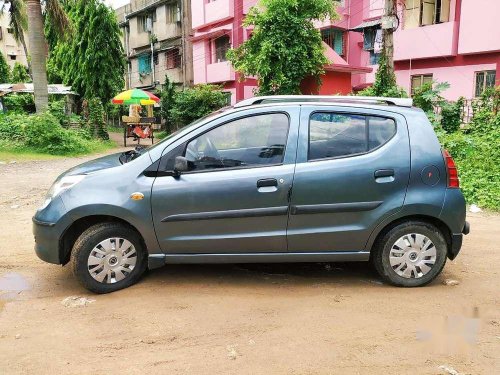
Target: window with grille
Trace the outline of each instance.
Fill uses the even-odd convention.
[[[145,54],[138,56],[139,73],[142,74],[147,74],[151,73],[151,55],[149,54]]]
[[[181,65],[181,59],[180,52],[178,48],[174,48],[174,49],[167,50],[165,54],[166,60],[165,58],[166,69],[172,69],[179,68]]]
[[[227,61],[226,55],[227,51],[231,48],[230,39],[229,35],[224,35],[220,37],[216,39],[215,39],[213,43],[215,51],[215,57],[214,55],[215,60],[214,63],[222,62]]]
[[[450,0],[405,0],[404,19],[404,28],[406,29],[435,24],[449,21],[450,15]]]
[[[416,89],[421,87],[421,86],[425,84],[430,83],[432,84],[433,79],[433,75],[431,74],[426,74],[422,75],[413,75],[411,78],[411,95],[413,95]]]
[[[150,13],[138,16],[137,23],[138,21],[138,31],[141,32],[148,32],[152,31],[152,28],[153,22],[156,22],[156,9]]]
[[[476,72],[475,75],[475,97],[479,97],[487,88],[493,87],[495,86],[496,78],[496,71],[494,70],[490,70],[488,71],[484,71]]]
[[[181,22],[181,17],[180,6],[178,2],[174,3],[165,5],[166,9],[166,23],[169,24]]]
[[[330,28],[331,29],[325,29],[321,31],[322,40],[329,46],[338,54],[343,57],[344,53],[344,33],[342,30]]]

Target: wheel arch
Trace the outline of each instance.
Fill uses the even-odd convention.
[[[393,228],[405,222],[412,221],[418,221],[428,223],[434,225],[443,235],[446,241],[447,245],[447,252],[450,257],[450,253],[452,244],[452,233],[449,227],[443,221],[438,218],[431,216],[419,214],[414,214],[412,215],[408,215],[396,218],[389,222],[384,225],[381,225],[373,232],[368,241],[366,248],[371,253],[374,246],[378,239],[382,237],[389,231]]]
[[[145,239],[137,228],[129,222],[116,216],[98,214],[96,215],[92,215],[81,217],[73,222],[64,232],[59,241],[59,256],[60,262],[63,266],[69,262],[73,246],[78,237],[87,229],[97,224],[106,223],[119,223],[125,225],[135,232],[141,240],[143,247],[147,250]]]

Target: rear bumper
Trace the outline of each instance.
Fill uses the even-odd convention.
[[[448,253],[448,257],[450,260],[454,260],[460,251],[462,246],[463,239],[463,235],[465,235],[469,234],[470,230],[470,225],[466,220],[461,234],[452,234],[451,239],[451,246]]]

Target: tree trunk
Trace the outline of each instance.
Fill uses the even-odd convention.
[[[384,51],[386,55],[388,68],[391,73],[394,73],[394,61],[393,57],[394,51],[393,35],[394,31],[392,27],[390,28],[383,28],[383,45]],[[395,17],[396,13],[396,0],[385,0],[384,12],[384,16],[391,20]]]
[[[29,43],[31,51],[31,60],[34,89],[35,103],[37,113],[40,113],[46,110],[48,106],[48,87],[46,65],[46,53],[47,49],[46,44],[41,6],[40,0],[26,0],[28,20],[28,27]]]
[[[32,80],[33,80],[33,76],[32,72],[31,61],[26,43],[24,35],[24,33],[21,33],[20,37],[20,41],[23,47],[25,54],[27,62],[28,68],[28,73],[31,79]]]

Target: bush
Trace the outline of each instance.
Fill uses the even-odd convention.
[[[438,82],[434,81],[431,83],[426,83],[419,87],[414,90],[413,97],[413,102],[414,106],[421,108],[424,112],[429,113],[434,112],[435,107],[445,105],[446,101],[441,95],[442,91],[447,90],[450,86],[448,82]]]
[[[468,203],[495,210],[500,210],[500,144],[498,135],[489,135],[465,134],[461,131],[450,134],[444,133],[440,133],[440,140],[444,148],[448,150],[456,162],[460,178],[461,188]]]
[[[462,115],[464,102],[464,98],[462,97],[455,102],[446,102],[442,104],[441,111],[441,125],[444,131],[448,133],[452,133],[458,131],[462,122]]]
[[[58,119],[60,125],[64,127],[68,126],[69,119],[67,115],[66,117],[65,110],[65,103],[64,99],[60,100],[54,100],[49,102],[48,112],[56,118]]]
[[[12,93],[3,97],[3,102],[7,112],[14,113],[34,113],[36,109],[35,107],[34,98],[33,94],[27,93]]]
[[[171,115],[174,122],[181,125],[186,125],[206,115],[227,105],[227,94],[220,91],[220,87],[212,85],[197,85],[197,86],[187,89],[176,94],[174,104],[171,110]]]
[[[88,153],[105,144],[94,140],[87,140],[79,131],[75,131],[63,128],[56,117],[47,112],[39,115],[21,115],[17,114],[0,116],[0,140],[5,144],[12,148],[25,148],[34,152],[45,153],[55,155],[67,155]],[[5,141],[9,141],[8,145]]]
[[[495,210],[500,210],[500,88],[487,90],[478,100],[473,101],[473,117],[467,128],[461,130],[459,124],[457,127],[457,112],[461,114],[458,108],[447,109],[443,114],[441,125],[436,130],[443,146],[450,152],[457,164],[460,178],[461,188],[468,203]],[[460,100],[453,105],[457,107],[461,106]]]

